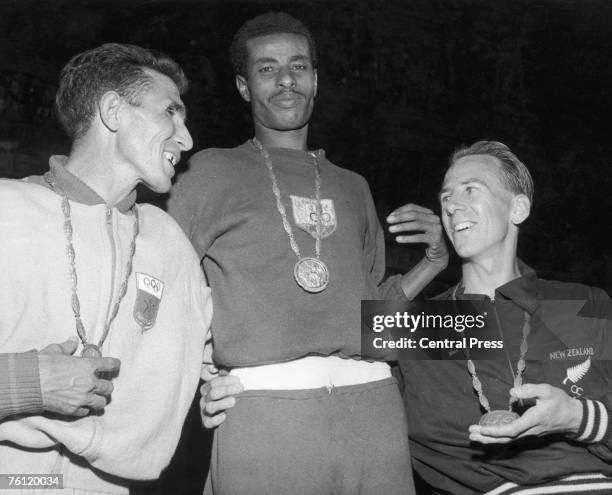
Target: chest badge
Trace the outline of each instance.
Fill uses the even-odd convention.
[[[146,274],[137,272],[136,277],[137,295],[133,313],[134,318],[144,332],[154,326],[161,301],[165,284],[160,280]]]
[[[316,237],[317,205],[316,199],[296,196],[291,195],[292,208],[295,225],[307,232],[314,237]],[[329,199],[321,199],[321,238],[325,238],[331,235],[337,229],[337,219],[335,210],[333,200]]]
[[[563,385],[566,385],[568,381],[571,382],[570,389],[574,396],[581,397],[583,390],[583,388],[576,385],[587,373],[591,366],[591,357],[589,356],[585,361],[567,369],[567,377],[562,381]]]

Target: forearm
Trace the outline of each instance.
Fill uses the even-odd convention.
[[[447,267],[447,260],[434,261],[430,261],[427,257],[423,257],[413,268],[401,277],[401,287],[407,299],[412,300],[442,271]]]
[[[0,354],[0,420],[12,415],[38,413],[42,411],[42,400],[37,352],[32,352],[26,353]]]

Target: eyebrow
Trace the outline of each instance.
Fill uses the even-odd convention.
[[[258,64],[267,63],[278,63],[278,60],[274,58],[270,57],[262,57],[254,60],[254,63]],[[296,55],[292,56],[289,60],[290,62],[301,61],[310,61],[310,57],[308,55],[304,55],[300,54],[301,55]]]
[[[476,178],[469,178],[460,182],[460,185],[466,185],[472,183],[476,183],[481,185],[489,189],[489,185],[485,182],[483,180]],[[447,187],[443,187],[445,188],[442,188],[438,195],[439,200],[440,199],[442,195],[450,191],[451,188]]]
[[[180,103],[177,101],[172,101],[168,106],[168,108],[173,110],[179,113],[183,116],[184,122],[187,122],[187,110],[184,104]]]
[[[277,62],[277,60],[273,58],[269,57],[262,57],[254,60],[254,63],[259,63],[257,64],[266,63],[273,63]]]

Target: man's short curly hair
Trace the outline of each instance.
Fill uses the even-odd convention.
[[[181,94],[187,90],[188,82],[180,66],[169,57],[159,52],[128,44],[108,43],[81,53],[75,56],[65,65],[60,74],[59,85],[55,101],[57,115],[64,129],[73,141],[83,136],[88,130],[94,117],[99,99],[108,91],[115,91],[132,104],[139,104],[139,98],[152,82],[145,69],[150,69],[169,77],[177,86]]]
[[[478,141],[471,145],[462,147],[456,150],[451,156],[449,162],[449,169],[457,161],[463,157],[475,155],[487,155],[498,159],[501,166],[501,176],[502,182],[508,190],[516,194],[525,194],[533,203],[534,191],[534,185],[532,177],[528,169],[509,148],[508,146],[503,143],[495,141]]]
[[[296,34],[304,36],[308,43],[313,67],[317,68],[317,58],[315,42],[309,30],[302,22],[287,14],[282,12],[270,12],[253,18],[245,22],[235,34],[230,47],[230,57],[235,73],[247,77],[248,50],[247,45],[248,40],[258,37],[274,34],[285,33]]]

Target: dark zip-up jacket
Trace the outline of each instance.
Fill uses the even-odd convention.
[[[544,383],[563,389],[568,395],[583,400],[583,420],[579,433],[573,438],[559,434],[527,438],[505,446],[485,446],[468,440],[468,426],[477,423],[484,411],[473,388],[465,360],[416,361],[400,355],[399,360],[405,383],[404,397],[408,414],[413,465],[420,476],[438,492],[459,495],[486,492],[508,481],[524,485],[533,485],[576,473],[597,472],[612,476],[612,370],[610,358],[612,354],[610,299],[603,290],[587,286],[539,279],[533,270],[520,262],[522,276],[498,288],[493,301],[481,295],[471,295],[452,288],[435,299],[452,299],[454,291],[458,299],[474,299],[483,303],[482,310],[495,312],[501,325],[500,331],[514,369],[519,358],[525,312],[530,315],[530,331],[523,383]],[[508,408],[509,389],[514,385],[507,360],[475,361],[476,371],[492,409]]]

